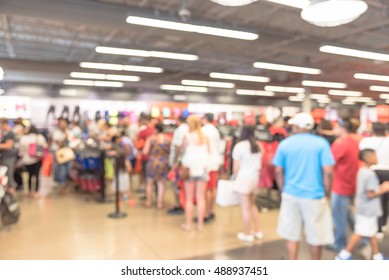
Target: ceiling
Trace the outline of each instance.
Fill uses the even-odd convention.
[[[372,82],[353,79],[354,73],[360,72],[389,75],[389,63],[320,53],[319,46],[327,44],[389,53],[389,1],[381,0],[368,0],[369,10],[357,20],[350,24],[334,28],[322,28],[313,26],[300,19],[300,10],[262,0],[246,6],[233,8],[220,6],[207,0],[23,0],[1,0],[0,5],[0,64],[6,73],[2,88],[10,88],[25,83],[40,85],[53,90],[62,87],[62,82],[73,71],[92,72],[79,67],[79,63],[85,61],[162,67],[166,70],[162,74],[127,73],[138,75],[142,78],[141,82],[125,84],[125,90],[132,92],[160,92],[160,84],[180,84],[182,79],[210,80],[209,72],[219,72],[267,76],[271,78],[270,85],[301,86],[302,79],[318,80],[347,83],[350,90],[361,90],[365,95],[378,99],[379,92],[369,92],[369,85],[385,85],[385,82]],[[191,14],[191,19],[200,22],[209,22],[216,25],[252,30],[259,34],[259,40],[248,41],[131,25],[124,21],[130,12],[142,13],[156,17],[160,14],[176,16],[184,1]],[[96,46],[104,46],[196,54],[201,58],[197,61],[185,61],[155,58],[148,58],[121,56],[95,53]],[[321,75],[306,75],[255,69],[252,64],[257,61],[321,68],[323,72]],[[248,82],[236,82],[237,88],[263,90],[264,84]],[[209,94],[225,96],[235,95],[235,90],[211,89]],[[319,88],[311,88],[314,93],[327,93],[329,89]],[[281,93],[272,99],[284,99],[289,94]],[[245,97],[249,99],[264,100],[269,98]],[[94,70],[94,72],[109,73],[114,72]],[[108,89],[99,90],[113,91]]]

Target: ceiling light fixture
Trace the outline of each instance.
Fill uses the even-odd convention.
[[[349,23],[355,20],[361,16],[368,9],[368,5],[364,1],[360,0],[311,0],[309,5],[302,10],[301,15],[302,19],[314,25],[321,27],[333,27],[338,26]]]
[[[98,53],[129,56],[149,57],[158,58],[162,58],[178,60],[195,61],[199,59],[197,55],[177,53],[168,52],[152,51],[139,50],[119,48],[99,46],[94,49]]]
[[[316,94],[312,93],[314,94],[310,94],[310,98],[313,99],[329,99],[330,97],[326,94]]]
[[[136,16],[128,16],[126,20],[128,24],[132,24],[145,26],[165,29],[181,31],[223,37],[238,39],[247,40],[254,40],[258,39],[259,35],[251,32],[242,31],[230,29],[221,28],[209,26],[199,25],[174,21],[170,20],[156,19],[144,17]]]
[[[207,87],[226,88],[230,89],[231,88],[235,88],[235,84],[234,83],[216,82],[207,81],[195,80],[182,80],[181,84],[188,86],[194,86]]]
[[[180,85],[176,85],[165,84],[160,86],[160,87],[162,90],[171,91],[175,91],[192,92],[196,92],[203,93],[208,92],[208,89],[205,87],[184,86]]]
[[[347,97],[345,100],[353,102],[359,102],[363,103],[367,102],[371,102],[373,101],[371,97]]]
[[[330,45],[327,45],[320,47],[320,51],[326,53],[353,57],[360,58],[375,60],[385,61],[389,61],[389,54],[380,53],[367,51],[360,50],[347,48],[334,46]]]
[[[342,100],[342,104],[347,105],[354,105],[357,103],[350,101],[346,100]]]
[[[164,69],[159,67],[139,66],[133,65],[125,65],[115,64],[103,63],[85,62],[81,62],[80,65],[81,68],[96,69],[103,70],[124,71],[135,72],[156,73],[161,73],[165,70]]]
[[[276,92],[293,93],[305,93],[305,89],[303,88],[295,87],[291,87],[273,86],[266,86],[265,89],[267,91]]]
[[[311,68],[296,66],[284,65],[280,64],[268,63],[261,62],[257,62],[253,64],[255,68],[266,69],[271,70],[282,71],[298,73],[309,74],[316,75],[321,74],[321,70],[319,69]]]
[[[381,94],[379,97],[382,99],[389,99],[389,94]]]
[[[389,92],[389,87],[385,86],[373,86],[375,85],[371,86],[368,88],[372,91],[385,92]]]
[[[106,87],[113,87],[117,88],[122,87],[125,85],[121,82],[117,82],[103,81],[83,80],[79,80],[65,79],[62,84],[69,85],[87,86]]]
[[[270,78],[266,77],[258,76],[247,75],[233,74],[221,73],[216,72],[212,72],[209,77],[218,79],[235,80],[244,81],[255,82],[266,83],[270,81]]]
[[[63,96],[72,97],[78,96],[77,95],[77,90],[75,89],[60,89],[59,91],[59,95]]]
[[[74,78],[89,79],[106,80],[121,81],[136,82],[140,81],[140,77],[136,76],[119,75],[105,74],[94,73],[74,72],[70,72],[70,77]]]
[[[354,76],[354,78],[358,79],[369,80],[380,81],[389,82],[389,76],[380,75],[370,74],[360,73],[356,73]]]
[[[297,96],[291,96],[287,99],[290,101],[297,102],[301,102],[305,99]]]
[[[236,92],[237,95],[241,95],[256,96],[269,96],[267,97],[275,96],[275,94],[276,93],[267,91],[253,90],[241,89],[237,89]]]
[[[334,96],[338,96],[355,97],[359,97],[363,95],[362,92],[358,91],[352,91],[336,90],[329,90],[329,94]]]
[[[309,6],[310,1],[308,0],[266,0],[266,1],[287,6],[291,6],[290,7],[302,9],[308,6]]]
[[[314,87],[319,87],[334,88],[343,89],[347,88],[347,84],[343,83],[333,82],[315,81],[309,80],[305,80],[301,82],[303,86]]]
[[[213,2],[221,5],[224,6],[234,7],[247,5],[253,3],[253,2],[257,2],[259,0],[210,0]]]

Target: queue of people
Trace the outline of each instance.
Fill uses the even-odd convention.
[[[290,260],[298,258],[299,244],[304,230],[312,259],[321,259],[323,246],[338,253],[337,259],[350,259],[353,250],[361,239],[366,244],[369,240],[374,252],[373,259],[384,259],[383,255],[379,252],[377,238],[382,238],[387,224],[389,201],[389,141],[387,124],[374,123],[371,137],[361,137],[357,132],[359,124],[355,119],[340,119],[334,124],[323,119],[315,130],[315,122],[310,114],[300,113],[292,118],[279,119],[273,127],[267,124],[260,125],[277,136],[279,144],[274,155],[270,160],[275,172],[275,185],[282,194],[277,233],[286,240]],[[9,185],[16,190],[21,183],[13,180],[18,156],[28,174],[28,188],[32,196],[39,197],[40,170],[43,158],[36,150],[45,151],[52,154],[54,165],[53,178],[61,192],[65,195],[70,185],[71,161],[60,161],[56,154],[62,148],[78,146],[86,138],[97,139],[100,149],[120,151],[118,163],[119,177],[114,179],[113,174],[105,176],[107,181],[118,180],[122,197],[131,198],[133,194],[132,180],[135,173],[140,173],[141,181],[138,191],[144,193],[144,207],[152,208],[156,200],[156,209],[164,209],[164,195],[167,187],[172,186],[174,195],[173,207],[167,213],[174,215],[184,214],[183,230],[190,231],[195,226],[198,231],[202,231],[205,225],[216,220],[215,204],[220,171],[226,156],[221,135],[214,123],[214,115],[209,113],[202,117],[193,114],[187,118],[179,117],[173,135],[168,135],[163,124],[152,120],[148,114],[140,115],[138,127],[126,121],[117,126],[111,125],[104,120],[86,122],[86,127],[83,132],[78,123],[69,123],[67,119],[60,118],[56,128],[46,140],[33,125],[17,133],[12,129],[8,120],[0,120],[1,137],[0,150],[2,164],[8,167]],[[231,178],[234,182],[234,190],[239,197],[243,227],[243,231],[236,235],[239,240],[249,243],[264,238],[260,221],[260,216],[255,200],[263,168],[264,145],[256,137],[256,126],[243,126],[232,148],[231,157],[233,164]],[[113,161],[104,162],[106,172],[113,169]],[[348,236],[349,229],[355,232],[352,236]]]

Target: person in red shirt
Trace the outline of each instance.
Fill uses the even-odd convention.
[[[143,184],[146,180],[146,176],[145,172],[148,160],[148,155],[142,153],[143,149],[148,138],[154,135],[154,127],[152,123],[151,124],[151,119],[150,115],[142,114],[139,119],[139,133],[137,134],[136,141],[136,147],[141,155],[142,155],[142,175]]]
[[[347,224],[353,229],[353,217],[351,208],[356,190],[356,179],[359,166],[359,147],[358,143],[352,135],[353,129],[353,123],[348,119],[340,119],[335,127],[334,133],[338,138],[333,144],[331,148],[336,163],[334,171],[334,177],[331,198],[333,216],[335,243],[329,248],[338,252],[343,249],[347,244]]]

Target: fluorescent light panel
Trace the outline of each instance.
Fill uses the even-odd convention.
[[[389,94],[381,94],[379,97],[382,99],[388,99],[389,101]]]
[[[106,87],[122,87],[125,85],[121,82],[117,82],[103,81],[83,80],[78,80],[66,79],[62,82],[66,85],[72,85],[87,86]]]
[[[140,81],[140,77],[136,76],[118,75],[105,74],[95,73],[74,72],[71,72],[70,75],[73,78],[89,79],[106,80],[121,81],[136,82]]]
[[[303,88],[295,87],[291,87],[273,86],[266,86],[265,89],[267,91],[276,92],[293,93],[305,93],[305,89]]]
[[[81,68],[96,69],[103,70],[124,71],[135,72],[156,73],[161,73],[165,70],[164,69],[159,67],[139,66],[133,65],[125,65],[115,64],[103,63],[85,62],[81,62],[80,65]]]
[[[266,96],[270,97],[275,95],[275,93],[273,92],[257,90],[238,89],[237,89],[236,92],[237,95],[241,95],[256,96]]]
[[[212,72],[209,77],[218,79],[235,80],[244,81],[255,82],[266,83],[270,81],[270,78],[266,77],[249,75],[231,74],[224,73]]]
[[[206,87],[202,87],[188,86],[176,85],[165,84],[160,86],[160,87],[162,90],[173,91],[177,91],[198,92],[203,93],[208,92],[208,89]]]
[[[298,66],[294,66],[278,64],[261,62],[257,62],[253,64],[255,68],[265,69],[279,71],[283,71],[297,73],[309,74],[316,75],[321,74],[321,70],[319,69],[303,67]]]
[[[128,16],[126,20],[127,23],[132,24],[151,27],[173,30],[202,34],[223,37],[245,40],[254,40],[258,39],[259,35],[251,32],[249,32],[229,29],[206,26],[180,22],[166,20],[135,16]]]
[[[389,76],[381,75],[372,74],[360,73],[356,73],[355,75],[354,73],[354,78],[358,79],[369,80],[380,81],[389,82]]]
[[[359,97],[363,95],[362,92],[356,91],[352,91],[336,90],[329,90],[329,94],[335,96],[340,96]]]
[[[333,82],[315,81],[309,80],[305,80],[301,82],[303,86],[315,87],[319,87],[334,88],[343,89],[347,88],[347,84],[343,83]]]
[[[340,55],[354,57],[367,59],[385,61],[389,61],[389,54],[385,54],[381,53],[366,51],[354,49],[339,47],[330,45],[326,45],[321,47],[320,46],[320,51],[323,52],[327,53]]]
[[[235,84],[234,83],[216,82],[207,81],[195,80],[182,80],[181,84],[188,86],[194,86],[207,87],[226,88],[234,88],[235,86]]]
[[[287,99],[290,101],[297,102],[302,102],[304,99],[300,97],[296,96],[291,96]]]
[[[373,86],[375,85],[371,86],[368,88],[372,91],[385,92],[389,92],[389,87],[385,86]]]
[[[98,53],[111,54],[115,55],[136,56],[145,57],[164,58],[169,59],[180,60],[195,61],[199,59],[197,55],[177,53],[166,52],[154,51],[150,51],[130,49],[118,48],[99,46],[94,50]]]
[[[272,2],[274,3],[283,5],[296,8],[302,9],[308,6],[309,6],[309,0],[267,0],[268,2]]]
[[[350,101],[346,100],[342,100],[342,104],[349,105],[355,105],[355,102]]]

